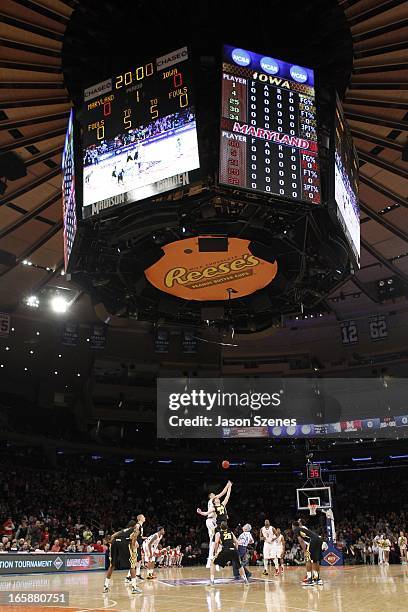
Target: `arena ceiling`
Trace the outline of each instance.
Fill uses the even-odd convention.
[[[0,304],[2,309],[13,311],[20,305],[24,297],[50,285],[64,286],[63,267],[62,216],[60,163],[70,104],[62,73],[61,52],[65,30],[79,0],[2,0],[0,34],[0,152],[14,152],[24,161],[26,176],[8,183],[7,188],[0,200]],[[408,7],[404,0],[337,0],[348,20],[353,38],[354,60],[351,80],[344,99],[345,112],[350,124],[360,160],[360,192],[362,248],[361,269],[356,276],[337,287],[328,303],[338,317],[342,317],[342,309],[358,295],[362,297],[359,306],[369,309],[373,295],[368,289],[368,283],[392,276],[398,277],[408,286],[408,175],[407,150],[408,88]],[[86,295],[78,294],[79,312],[89,318],[90,304]],[[34,265],[24,265],[28,261]]]

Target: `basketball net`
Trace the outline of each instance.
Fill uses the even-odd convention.
[[[309,505],[309,512],[311,516],[316,515],[317,511],[317,504],[312,503],[310,504]]]

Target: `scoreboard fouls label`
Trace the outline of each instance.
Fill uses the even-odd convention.
[[[224,46],[222,81],[222,108],[220,150],[220,183],[285,198],[320,204],[320,181],[317,136],[314,77],[313,70],[229,46]]]

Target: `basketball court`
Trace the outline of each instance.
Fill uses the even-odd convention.
[[[215,587],[209,586],[209,572],[201,567],[162,570],[158,572],[158,579],[150,582],[142,581],[143,595],[130,595],[130,589],[124,584],[125,572],[114,572],[111,592],[107,595],[102,594],[104,572],[51,575],[47,574],[22,576],[16,575],[0,578],[0,591],[64,591],[69,592],[69,607],[1,606],[2,612],[31,612],[41,609],[53,611],[62,610],[81,612],[108,610],[124,612],[136,610],[142,612],[168,612],[176,610],[180,612],[217,612],[289,611],[328,612],[335,610],[339,612],[402,612],[407,609],[408,583],[408,566],[392,565],[388,566],[350,566],[322,569],[323,586],[302,587],[300,583],[304,575],[304,567],[287,567],[283,576],[274,578],[271,571],[268,578],[261,577],[262,567],[251,568],[252,574],[250,585],[246,586],[231,579],[231,567],[217,574]]]

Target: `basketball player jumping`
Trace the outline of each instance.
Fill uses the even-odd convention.
[[[136,586],[136,575],[137,549],[138,545],[137,540],[139,529],[135,521],[131,520],[128,524],[126,528],[114,533],[111,538],[110,549],[110,564],[106,575],[103,593],[108,593],[111,585],[111,577],[114,570],[130,569],[131,575],[132,594],[141,594],[143,591]]]
[[[274,556],[274,548],[273,544],[276,539],[277,535],[275,528],[271,526],[270,521],[266,519],[263,526],[260,531],[260,540],[264,542],[263,549],[263,558],[264,568],[263,575],[266,576],[268,575],[268,566],[269,560],[272,560]],[[279,573],[278,564],[278,560],[276,557],[275,570],[275,574],[278,575]]]
[[[147,574],[146,579],[151,580],[156,577],[153,572],[155,564],[156,556],[156,552],[158,548],[158,545],[162,538],[165,532],[165,527],[159,527],[157,532],[151,535],[143,541],[143,550],[145,559],[145,563],[147,566]]]
[[[214,547],[214,557],[212,560],[210,568],[210,579],[211,585],[215,584],[214,574],[215,564],[222,567],[226,566],[228,562],[234,563],[239,569],[239,573],[245,584],[248,584],[248,580],[241,562],[238,552],[238,542],[235,536],[229,528],[226,522],[222,521],[215,536]]]
[[[323,541],[321,537],[315,532],[309,529],[303,525],[301,520],[293,523],[292,527],[294,538],[297,538],[304,551],[304,555],[306,564],[307,580],[302,583],[302,586],[311,586],[324,584],[320,577],[320,563]]]
[[[218,494],[210,493],[209,496],[207,512],[203,512],[198,507],[197,513],[207,517],[206,522],[209,538],[209,552],[206,566],[209,570],[214,552],[214,538],[217,525],[219,525],[223,519],[227,520],[225,509],[230,497],[232,482],[229,480],[223,490]],[[219,501],[225,496],[223,504]],[[218,508],[218,512],[216,509],[216,504]]]

